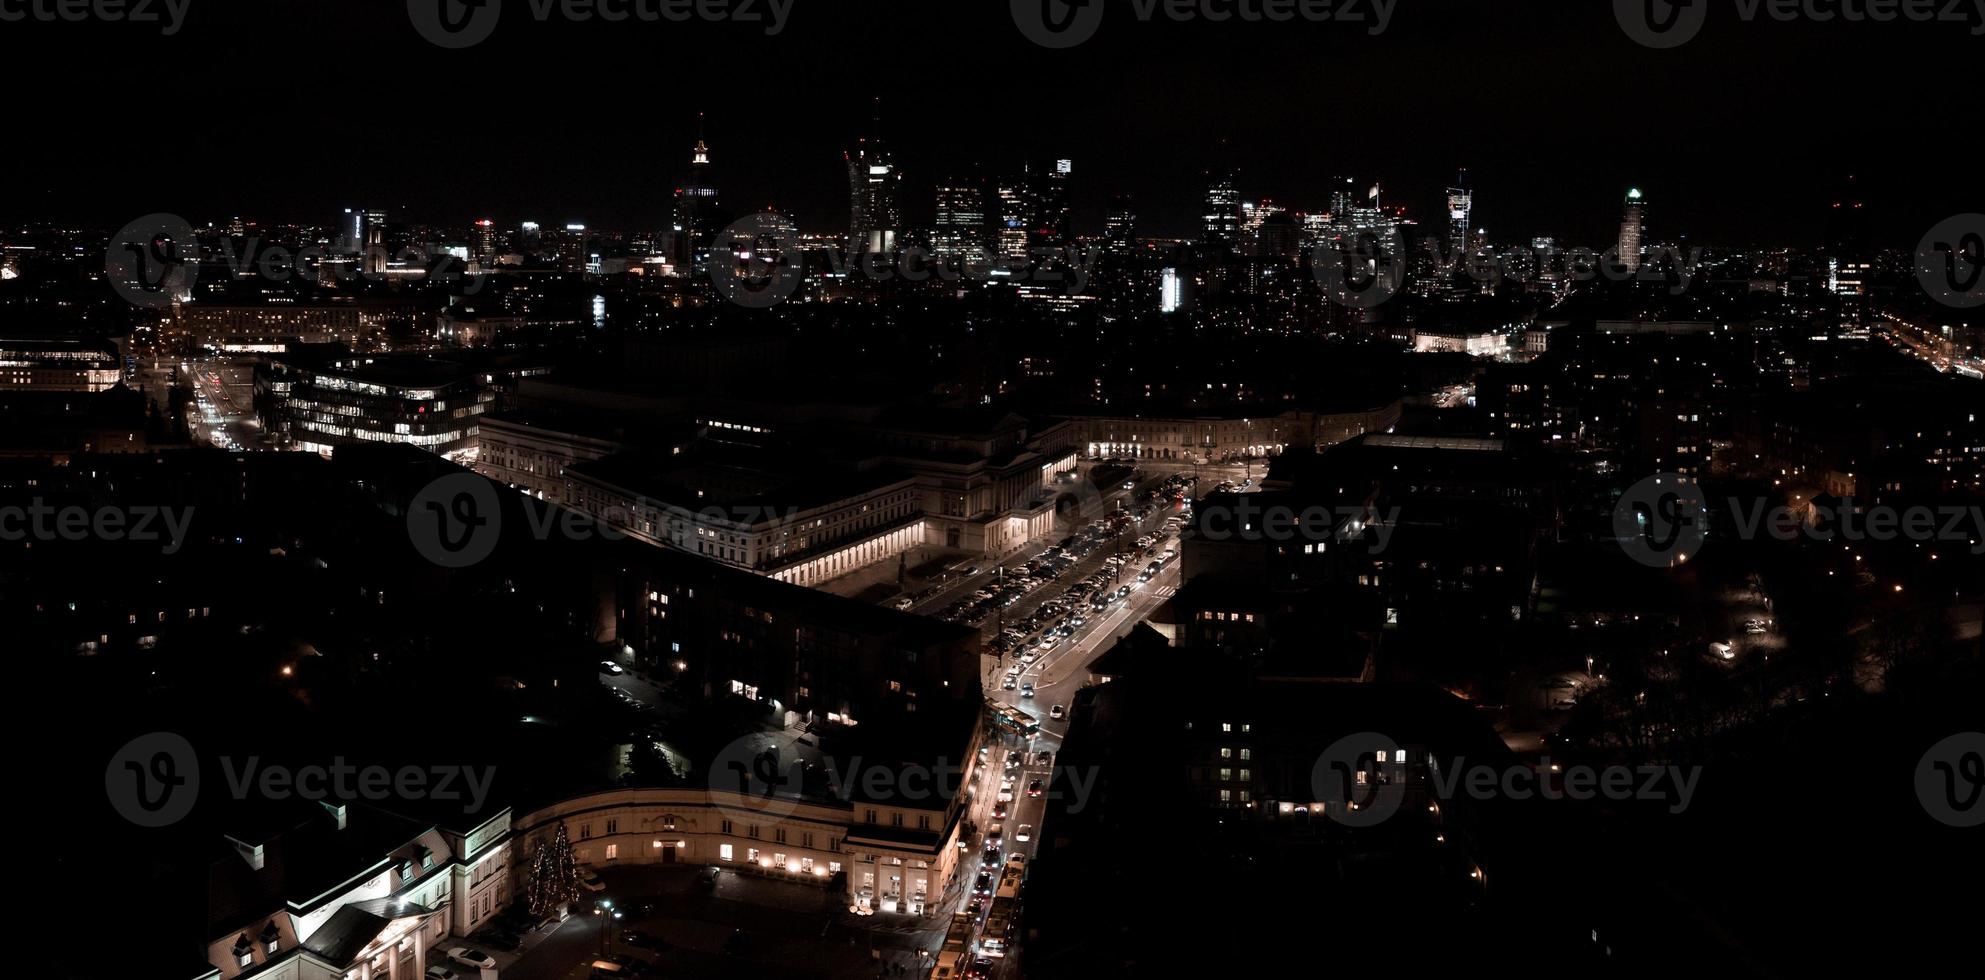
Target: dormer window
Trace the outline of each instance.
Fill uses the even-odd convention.
[[[275,922],[271,920],[260,933],[259,938],[264,948],[265,955],[272,959],[279,950],[281,942],[281,933]]]
[[[235,958],[238,966],[245,968],[253,965],[253,947],[247,935],[242,933],[231,951]]]

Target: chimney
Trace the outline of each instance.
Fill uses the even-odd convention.
[[[251,844],[230,836],[226,838],[251,868],[257,871],[263,870],[265,863],[265,846],[259,843]]]

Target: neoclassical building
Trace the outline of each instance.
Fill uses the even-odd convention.
[[[187,974],[188,980],[419,980],[429,965],[444,964],[450,936],[466,936],[507,905],[515,894],[510,856],[510,811],[506,808],[479,816],[459,830],[360,804],[305,803],[302,812],[270,832],[227,834],[228,853],[207,868],[205,971]]]
[[[958,879],[967,792],[938,792],[923,800],[806,801],[752,797],[724,790],[659,788],[612,790],[573,798],[521,815],[517,823],[516,874],[523,877],[531,857],[564,825],[578,861],[595,869],[630,864],[694,864],[842,890],[851,908],[909,915],[932,914],[964,884]],[[983,779],[975,751],[956,786],[969,787]]]

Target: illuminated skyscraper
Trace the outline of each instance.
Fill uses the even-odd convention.
[[[1004,181],[998,187],[998,215],[996,223],[996,245],[1000,255],[1013,258],[1023,258],[1028,255],[1030,230],[1033,223],[1033,203],[1024,174],[1021,178]]]
[[[1223,169],[1208,174],[1204,220],[1204,241],[1207,245],[1222,248],[1232,248],[1239,239],[1240,204],[1234,171]]]
[[[1122,252],[1128,251],[1133,246],[1136,221],[1136,214],[1132,197],[1120,194],[1114,197],[1106,217],[1105,234],[1106,240],[1113,251]]]
[[[1472,190],[1466,187],[1467,173],[1465,169],[1459,173],[1456,185],[1447,189],[1446,194],[1448,226],[1446,245],[1452,256],[1460,257],[1469,251],[1471,243]]]
[[[482,219],[474,222],[473,233],[474,257],[479,268],[486,269],[491,267],[495,264],[496,245],[495,222],[490,219]]]
[[[1065,244],[1068,239],[1068,222],[1069,204],[1068,183],[1072,174],[1072,161],[1068,159],[1057,159],[1029,167],[1028,190],[1031,196],[1032,212],[1031,243],[1038,247],[1050,247]]]
[[[860,140],[854,150],[845,154],[850,187],[851,211],[849,246],[856,253],[894,253],[902,224],[900,206],[901,175],[880,135],[879,112],[872,126],[872,134]]]
[[[1627,193],[1618,244],[1619,261],[1629,272],[1637,272],[1641,266],[1644,235],[1645,200],[1641,191],[1635,187]]]
[[[983,252],[987,217],[983,189],[977,179],[952,179],[940,183],[936,189],[936,217],[931,241],[933,253],[941,259],[975,255]]]
[[[680,273],[701,273],[707,271],[711,238],[721,229],[725,218],[720,212],[719,193],[715,185],[709,147],[704,136],[702,117],[699,113],[697,140],[693,147],[689,173],[684,184],[676,188],[670,254],[671,261]]]

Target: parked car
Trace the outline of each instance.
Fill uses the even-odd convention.
[[[605,890],[606,886],[603,880],[592,869],[582,869],[579,883],[586,891],[601,892]]]
[[[709,888],[715,888],[722,870],[716,866],[705,866],[698,871],[697,880],[699,884]]]
[[[476,969],[493,969],[497,966],[494,958],[478,949],[470,947],[455,947],[447,950],[447,957],[456,964]]]
[[[459,973],[445,966],[439,965],[428,966],[424,974],[424,980],[457,980]]]
[[[626,672],[620,665],[612,661],[601,661],[599,665],[599,672],[610,675],[621,675]]]

